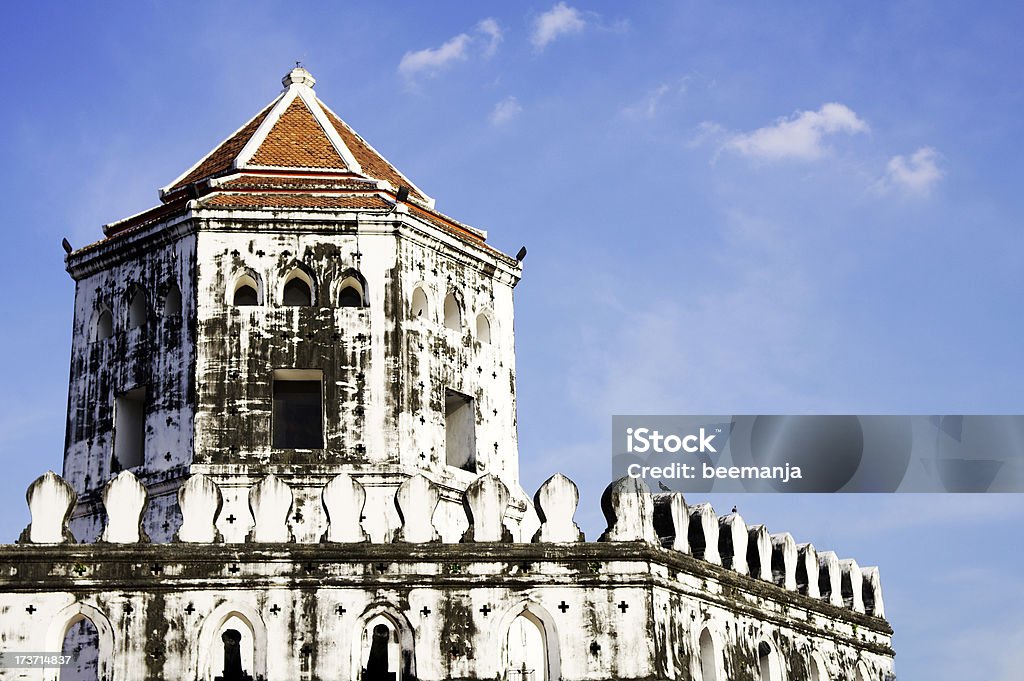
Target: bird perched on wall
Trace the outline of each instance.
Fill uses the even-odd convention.
[[[738,509],[736,505],[734,505],[731,512],[734,513],[738,513]]]
[[[672,490],[662,482],[660,481],[659,480],[658,485],[660,490],[666,492],[671,492]]]

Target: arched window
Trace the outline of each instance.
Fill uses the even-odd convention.
[[[165,317],[181,316],[182,306],[181,292],[177,285],[172,283],[168,288],[164,298],[163,313]]]
[[[113,317],[109,310],[105,309],[100,312],[96,322],[95,336],[96,340],[104,340],[110,338],[113,334]]]
[[[425,320],[429,318],[429,306],[427,296],[421,287],[416,287],[413,292],[410,311],[413,319],[421,319]]]
[[[762,640],[758,644],[757,648],[759,669],[759,681],[782,681],[781,663],[777,651],[767,642]]]
[[[235,680],[239,681],[254,677],[254,638],[252,628],[246,619],[235,613],[228,617],[217,632],[213,653],[210,657],[210,681],[219,677],[224,681]]]
[[[235,284],[232,300],[233,305],[238,306],[256,306],[260,305],[259,294],[260,287],[256,280],[250,275],[246,274],[239,277]]]
[[[339,293],[338,298],[338,305],[341,307],[362,307],[366,305],[366,288],[361,276],[356,272],[350,271],[346,273],[338,286]]]
[[[454,294],[450,293],[446,296],[444,303],[444,321],[445,327],[457,331],[461,331],[462,322],[461,317],[461,308]]]
[[[512,622],[509,628],[506,641],[506,661],[505,678],[509,681],[549,681],[548,673],[549,667],[546,640],[543,626],[539,619],[527,610],[523,610]]]
[[[313,283],[311,277],[303,270],[295,268],[288,276],[283,289],[282,304],[286,306],[296,306],[307,307],[312,305],[313,295]]]
[[[403,671],[403,655],[398,628],[386,615],[379,614],[368,620],[362,632],[360,662],[362,674],[359,678],[363,681],[388,681],[405,678]]]
[[[489,319],[483,314],[478,314],[476,321],[476,333],[477,337],[480,342],[489,344],[491,341],[491,329]]]
[[[717,672],[717,655],[714,642],[709,630],[706,628],[702,630],[699,640],[699,656],[701,676],[702,681],[718,681]]]
[[[817,653],[812,653],[809,662],[809,681],[829,681],[829,677],[822,662]]]
[[[132,292],[130,300],[128,315],[129,328],[138,328],[144,326],[147,318],[147,305],[144,288],[139,287],[135,287]]]
[[[69,626],[63,640],[61,654],[74,657],[71,664],[61,667],[59,678],[63,681],[69,680],[80,681],[99,681],[98,661],[99,653],[99,636],[97,628],[91,620],[84,616],[80,616],[78,620]]]

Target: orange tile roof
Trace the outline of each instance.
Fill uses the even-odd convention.
[[[261,111],[247,124],[234,135],[224,142],[205,158],[198,166],[179,181],[172,186],[171,190],[178,189],[192,182],[221,174],[226,170],[230,169],[234,160],[247,142],[252,136],[271,110],[275,100],[269,104]]]
[[[260,166],[338,169],[347,170],[348,166],[336,150],[323,129],[300,97],[296,97],[282,114],[250,160],[250,164]]]
[[[386,209],[391,207],[390,203],[374,194],[352,195],[327,195],[303,193],[224,193],[202,200],[202,205],[209,207],[250,208],[300,208],[345,209],[363,208],[368,209]]]

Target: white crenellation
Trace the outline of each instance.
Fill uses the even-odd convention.
[[[492,542],[511,542],[513,537],[503,523],[509,500],[509,491],[505,484],[496,475],[488,474],[479,477],[467,487],[464,496],[464,505],[469,523],[469,527],[463,537],[463,542],[471,543]]]
[[[348,543],[369,541],[369,536],[363,528],[362,521],[366,500],[366,492],[361,484],[346,473],[339,473],[324,486],[321,496],[322,503],[328,524],[327,530],[322,536],[322,541]]]
[[[77,496],[72,487],[62,478],[52,471],[48,471],[29,485],[26,496],[31,518],[30,524],[22,533],[19,541],[29,543],[46,543],[53,544],[74,542],[74,538],[68,527],[68,521],[77,502]]]
[[[111,543],[135,543],[149,540],[143,528],[143,514],[148,498],[147,490],[131,471],[122,471],[103,488],[102,499],[107,518],[101,541]]]
[[[436,486],[424,475],[418,474],[404,481],[395,493],[395,503],[402,525],[395,537],[395,541],[414,543],[423,543],[441,541],[434,523],[433,517],[440,500],[440,494]]]
[[[178,541],[193,543],[210,543],[220,541],[222,537],[216,527],[216,520],[223,506],[223,496],[218,486],[207,476],[198,473],[192,475],[179,489],[177,494],[179,507],[182,515],[182,523],[175,536]]]
[[[719,521],[712,505],[708,503],[702,503],[690,507],[689,538],[689,545],[693,555],[704,560],[709,563],[721,565],[722,561],[719,551]]]
[[[664,547],[683,553],[689,553],[689,510],[682,493],[659,493],[653,495],[653,522],[656,533]]]
[[[294,499],[292,491],[277,475],[269,474],[250,489],[248,495],[249,505],[255,524],[249,538],[253,542],[279,543],[293,541],[293,536],[288,523]]]
[[[882,595],[880,575],[878,567],[873,566],[861,568],[861,573],[863,584],[863,600],[866,613],[875,617],[881,618],[885,617],[884,601]]]
[[[639,478],[625,477],[611,483],[604,491],[601,501],[602,510],[607,522],[607,527],[597,541],[640,541],[656,544],[661,544],[654,528],[652,495],[645,482]]]
[[[746,524],[738,512],[734,512],[719,518],[719,553],[722,565],[744,575],[749,574],[747,561],[748,549],[748,532]]]
[[[796,572],[798,555],[795,541],[790,533],[771,534],[772,552],[772,570],[773,582],[789,591],[797,591],[797,583]]]
[[[806,543],[797,545],[798,556],[796,576],[798,592],[813,598],[820,598],[819,579],[819,559],[814,544]]]
[[[841,573],[841,590],[844,606],[858,613],[865,613],[865,608],[863,597],[863,582],[860,568],[855,559],[844,559],[839,561]]]
[[[574,482],[560,473],[556,473],[543,483],[534,496],[534,506],[541,523],[540,527],[532,538],[533,542],[575,542],[584,540],[583,533],[573,519],[578,505],[579,495],[578,489]]]
[[[772,568],[771,564],[772,552],[772,545],[769,533],[765,525],[748,525],[748,538],[747,559],[749,574],[756,578],[772,582]]]
[[[836,554],[831,551],[818,552],[819,566],[819,586],[820,596],[834,606],[843,607],[844,601],[842,590],[842,579],[840,562]]]

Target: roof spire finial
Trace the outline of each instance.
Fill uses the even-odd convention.
[[[282,83],[286,89],[293,85],[303,85],[311,88],[315,85],[316,79],[301,65],[301,61],[295,61],[296,66],[282,79]]]

